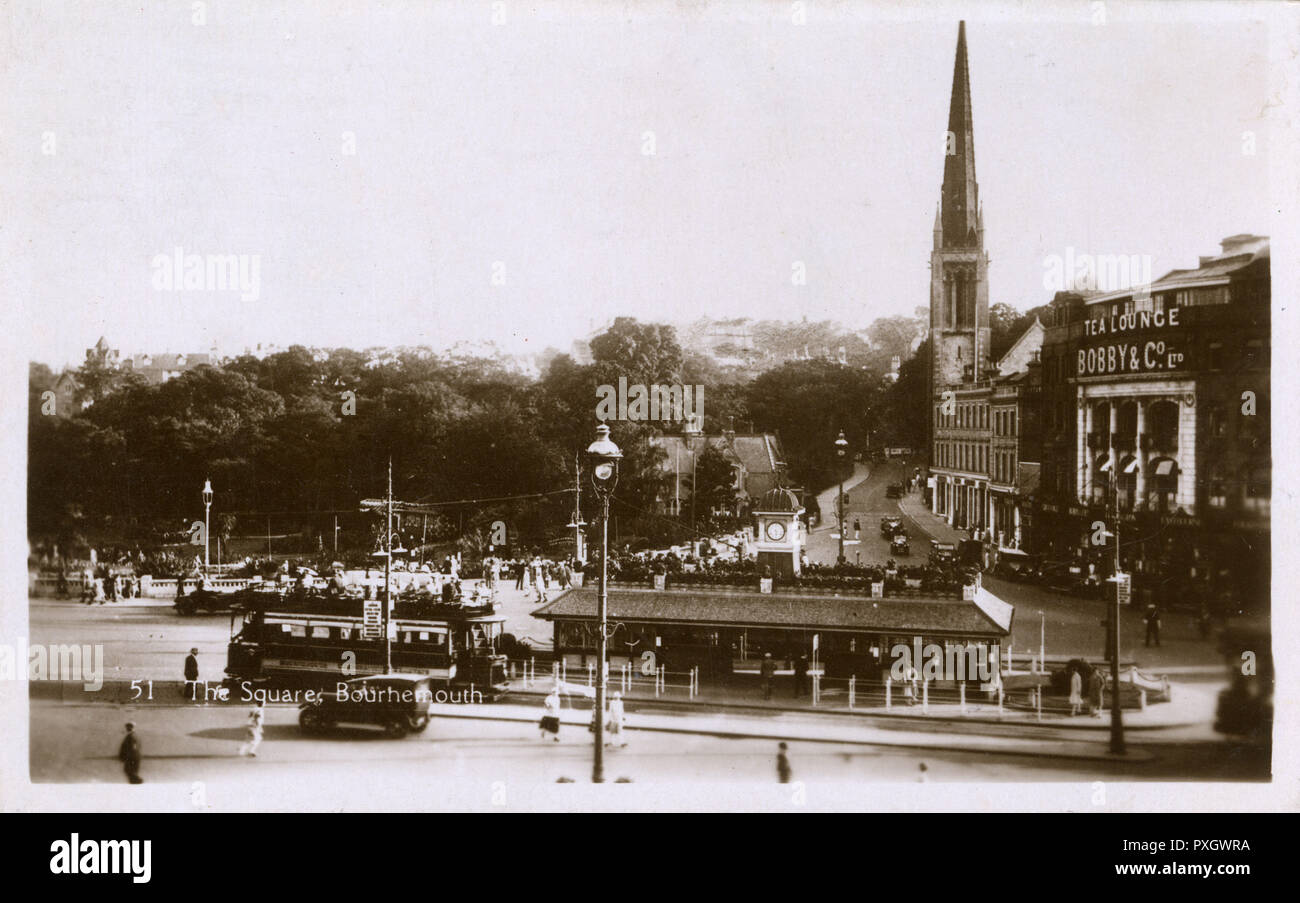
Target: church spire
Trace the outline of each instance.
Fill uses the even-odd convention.
[[[959,25],[948,126],[942,195],[943,247],[978,246],[977,221],[979,209],[978,188],[975,177],[973,128],[965,27],[964,20]]]

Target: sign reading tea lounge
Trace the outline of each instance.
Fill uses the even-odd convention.
[[[1179,327],[1179,308],[1172,308],[1167,311],[1137,311],[1086,320],[1084,325],[1087,337],[1103,337],[1102,341],[1077,350],[1076,376],[1088,376],[1176,371],[1186,366],[1185,354],[1176,345],[1177,332],[1170,335],[1164,331]]]

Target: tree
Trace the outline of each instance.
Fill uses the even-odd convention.
[[[708,445],[695,461],[693,490],[697,516],[709,519],[715,510],[734,514],[737,493],[736,488],[736,468],[716,446]]]

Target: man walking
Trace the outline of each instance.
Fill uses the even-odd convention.
[[[141,759],[141,745],[134,731],[135,726],[133,722],[127,722],[125,726],[126,734],[119,748],[119,759],[123,764],[125,774],[130,784],[139,784],[143,782],[139,774],[139,767]]]
[[[770,652],[766,652],[760,667],[760,673],[764,689],[764,700],[772,700],[774,680],[776,668]]]
[[[1160,616],[1159,611],[1156,605],[1153,603],[1148,605],[1145,617],[1146,626],[1145,645],[1150,648],[1153,640],[1156,647],[1160,647]]]
[[[264,719],[264,702],[259,702],[258,706],[251,711],[248,718],[247,731],[247,741],[240,747],[239,755],[256,757],[258,748],[263,739]]]
[[[199,676],[199,669],[197,659],[198,648],[192,648],[184,663],[184,674],[185,682],[183,693],[190,701],[195,701],[197,694],[197,683]]]
[[[787,754],[788,748],[786,742],[782,741],[778,745],[777,764],[778,783],[789,783],[792,776],[792,771]]]

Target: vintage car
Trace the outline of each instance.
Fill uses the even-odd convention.
[[[401,738],[412,732],[419,733],[426,729],[430,721],[434,692],[431,677],[417,674],[391,673],[357,678],[347,681],[344,690],[325,691],[320,698],[301,704],[299,722],[301,730],[307,734],[322,733],[341,725],[380,728],[390,737]]]
[[[890,548],[891,555],[910,556],[910,547],[907,534],[901,531],[894,534],[891,539]]]
[[[885,538],[890,538],[896,533],[904,530],[902,518],[898,516],[887,516],[880,519],[880,535]]]
[[[888,485],[886,493],[888,499],[899,499],[903,497],[905,493],[905,487],[903,483],[896,482]]]

